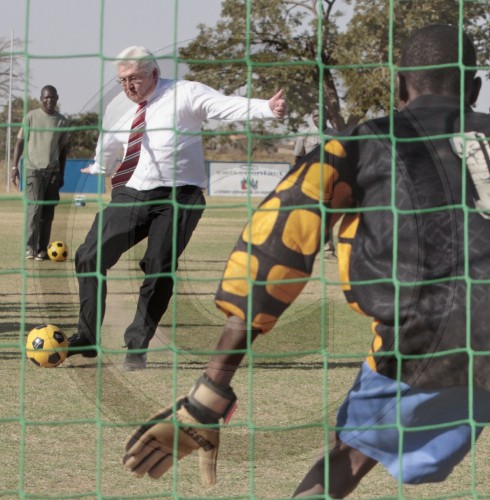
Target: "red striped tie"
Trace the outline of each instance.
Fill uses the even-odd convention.
[[[125,156],[120,166],[112,178],[112,188],[123,186],[129,181],[137,165],[139,160],[144,129],[146,124],[145,121],[146,107],[147,101],[144,101],[139,104],[131,126],[131,131]]]

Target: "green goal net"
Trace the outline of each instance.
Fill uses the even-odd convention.
[[[0,412],[0,498],[199,498],[270,499],[289,498],[321,451],[328,450],[337,412],[372,344],[371,319],[352,311],[346,304],[336,258],[326,258],[327,243],[321,243],[312,273],[301,295],[286,311],[273,330],[250,345],[232,384],[240,402],[231,422],[222,427],[216,486],[205,490],[201,485],[197,454],[178,461],[162,479],[134,478],[122,466],[125,441],[136,426],[186,393],[202,373],[220,335],[225,319],[213,301],[232,247],[266,195],[295,162],[295,145],[299,139],[326,143],[335,133],[372,117],[396,114],[396,75],[402,42],[415,27],[437,22],[453,24],[471,32],[479,53],[478,70],[488,73],[490,2],[481,0],[146,0],[134,3],[124,0],[15,0],[7,9],[22,11],[22,22],[12,41],[0,35],[0,95],[4,98],[0,126],[2,136],[4,188],[0,191],[2,255],[0,267],[0,369],[2,382]],[[172,261],[173,296],[151,342],[146,370],[124,371],[124,331],[134,317],[143,278],[140,262],[145,258],[146,238],[127,251],[106,274],[96,271],[99,304],[104,284],[108,290],[104,322],[98,331],[99,355],[93,359],[73,355],[56,368],[42,369],[28,359],[27,334],[40,325],[52,324],[68,336],[77,332],[79,301],[75,256],[97,214],[110,204],[110,184],[98,176],[89,189],[79,170],[91,162],[105,107],[118,91],[114,59],[121,50],[140,41],[120,33],[130,33],[135,23],[146,25],[140,34],[156,57],[164,78],[194,78],[226,94],[267,99],[282,87],[288,99],[289,117],[273,123],[250,121],[231,125],[206,121],[202,134],[208,179],[205,211],[183,255]],[[53,202],[28,200],[26,193],[27,173],[21,168],[21,192],[12,183],[12,156],[25,115],[35,107],[43,84],[54,84],[60,96],[60,112],[67,115],[71,145],[65,183],[56,207],[50,240],[63,242],[67,259],[25,259],[29,207],[53,206]],[[488,471],[490,448],[488,431],[477,440],[473,435],[471,451],[444,483],[418,486],[403,485],[377,465],[350,498],[470,499],[490,498]],[[340,216],[341,209],[328,208],[319,200],[317,206],[323,221]],[[311,132],[312,111],[317,110],[326,132]],[[489,112],[487,81],[476,109]],[[206,19],[188,38],[190,19]],[[183,207],[173,195],[168,204],[177,212]],[[85,83],[90,88],[83,99],[76,95]],[[333,244],[338,246],[338,223],[333,228]],[[146,38],[145,30],[164,34]],[[113,49],[112,39],[121,40],[122,46]],[[214,20],[207,10],[218,13]],[[473,433],[478,426],[470,420]]]

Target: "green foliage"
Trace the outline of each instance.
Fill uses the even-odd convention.
[[[388,112],[390,108],[390,86],[391,78],[390,63],[397,64],[403,43],[412,31],[427,24],[440,23],[458,26],[461,14],[464,28],[474,39],[481,65],[488,64],[490,53],[487,41],[490,28],[490,14],[487,2],[464,2],[460,11],[460,0],[434,0],[430,2],[418,0],[401,0],[393,3],[393,9],[390,13],[390,2],[386,0],[355,0],[355,12],[350,21],[345,32],[340,37],[339,50],[336,56],[339,65],[355,65],[350,69],[340,70],[341,79],[345,84],[344,108],[349,116],[375,115]],[[393,26],[391,38],[389,28],[391,17]]]
[[[29,98],[25,107],[24,100],[18,97],[12,99],[11,108],[11,118],[9,123],[8,110],[8,105],[5,105],[0,112],[0,158],[5,158],[7,144],[8,130],[10,130],[10,155],[12,155],[13,150],[23,118],[27,112],[40,106],[39,101],[36,99]]]
[[[287,92],[290,108],[293,112],[290,118],[290,124],[293,130],[303,123],[303,116],[317,106],[319,81],[315,57],[316,43],[313,29],[305,30],[303,26],[311,20],[311,15],[305,9],[291,8],[292,1],[251,1],[251,15],[247,22],[247,1],[224,0],[222,7],[221,19],[213,29],[201,24],[199,34],[194,41],[180,51],[180,56],[190,62],[189,79],[199,80],[223,91],[228,94],[246,95],[248,82],[252,90],[250,97],[269,98],[280,88],[284,88]],[[335,44],[336,28],[332,24],[328,43]]]
[[[99,132],[98,128],[99,124],[98,114],[93,112],[88,112],[67,116],[70,122],[69,149],[69,157],[74,158],[92,158],[94,155],[96,145]]]
[[[199,26],[199,35],[187,46],[180,50],[180,56],[189,63],[190,69],[187,78],[201,81],[230,94],[245,94],[249,85],[252,97],[269,98],[279,87],[286,90],[290,109],[289,128],[295,132],[313,108],[321,108],[334,128],[341,129],[374,115],[388,112],[390,108],[390,90],[394,80],[390,64],[396,64],[402,43],[413,29],[432,23],[449,23],[457,26],[461,16],[464,28],[473,36],[479,52],[479,63],[488,65],[490,50],[487,41],[490,24],[488,2],[464,1],[460,10],[460,0],[394,0],[325,0],[317,3],[323,7],[317,11],[314,2],[291,0],[223,0],[221,18],[215,27]],[[347,23],[343,19],[342,8],[352,6],[353,13]],[[390,34],[390,18],[394,29]]]

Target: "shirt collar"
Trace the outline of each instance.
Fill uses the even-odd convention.
[[[160,77],[159,76],[157,83],[153,92],[147,99],[148,105],[157,99],[162,93],[164,89],[165,88],[169,86],[169,84],[174,83],[174,81],[172,80],[164,79]]]

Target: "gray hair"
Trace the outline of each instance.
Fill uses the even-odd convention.
[[[158,75],[160,75],[160,69],[154,56],[146,47],[140,46],[132,46],[123,50],[116,58],[115,63],[119,66],[134,66],[139,70],[151,72],[156,69]]]

